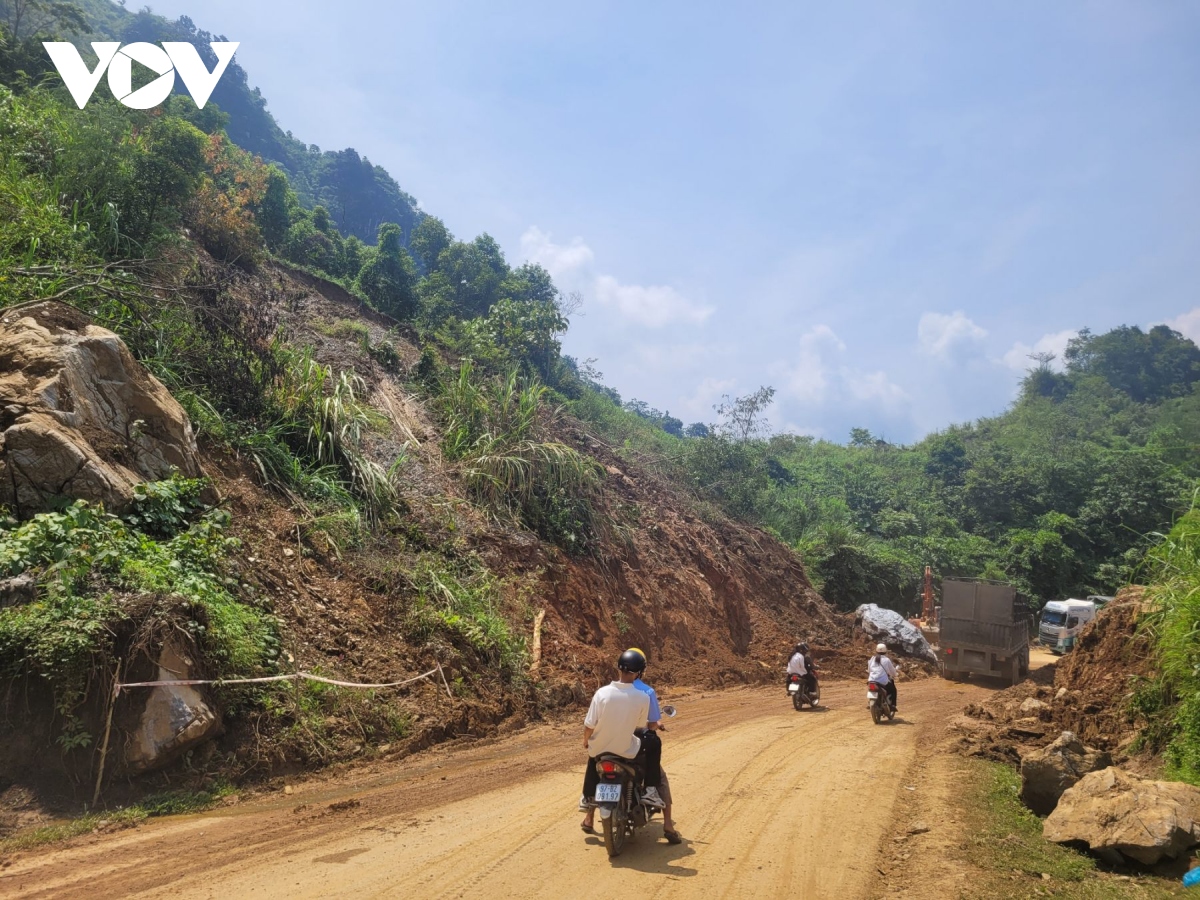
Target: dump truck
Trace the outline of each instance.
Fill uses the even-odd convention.
[[[1025,600],[1012,585],[994,581],[945,578],[942,584],[939,656],[943,677],[961,680],[972,674],[1004,678],[1014,685],[1028,675],[1031,612]]]

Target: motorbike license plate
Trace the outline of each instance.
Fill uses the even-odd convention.
[[[799,684],[793,683],[788,685],[788,692],[799,692]]]
[[[878,699],[878,692],[874,691],[867,691],[867,699],[874,700]]]
[[[597,785],[595,797],[596,802],[601,803],[616,803],[620,801],[621,797],[621,784],[617,783],[601,783]]]

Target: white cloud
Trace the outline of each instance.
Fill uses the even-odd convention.
[[[882,370],[870,373],[849,373],[846,383],[848,391],[854,399],[862,402],[877,401],[884,404],[906,404],[910,399],[908,393],[895,384]]]
[[[641,326],[656,328],[671,324],[703,324],[711,315],[715,308],[697,304],[683,296],[673,286],[624,284],[612,275],[594,272],[594,251],[578,236],[566,244],[556,244],[549,234],[532,225],[521,237],[522,251],[527,259],[542,265],[562,287],[580,290],[584,297],[616,311],[622,319]]]
[[[710,423],[715,420],[714,406],[724,395],[732,392],[736,384],[735,379],[718,379],[709,377],[704,379],[688,397],[680,398],[679,411],[676,415],[689,423],[696,421]]]
[[[594,280],[594,298],[603,305],[615,308],[624,318],[641,325],[654,328],[673,323],[701,324],[713,313],[713,307],[700,307],[690,302],[669,286],[645,286],[633,284],[622,284],[610,275],[600,275]]]
[[[589,269],[594,259],[594,253],[583,241],[581,237],[575,237],[566,245],[555,244],[548,233],[542,231],[535,226],[531,226],[521,236],[521,249],[526,258],[541,265],[556,279],[570,279],[579,269]]]
[[[1063,357],[1068,342],[1077,335],[1078,331],[1069,329],[1064,331],[1043,335],[1033,346],[1017,341],[1003,357],[1003,362],[1012,369],[1019,372],[1024,372],[1033,366],[1034,362],[1031,358],[1032,354],[1052,353],[1055,358],[1050,366],[1060,372],[1064,367]]]
[[[789,361],[775,364],[772,371],[782,379],[781,396],[810,410],[840,404],[875,406],[892,406],[909,403],[909,396],[882,371],[866,372],[846,364],[844,357],[848,348],[838,335],[826,325],[818,325],[801,337],[795,357]]]
[[[1179,332],[1193,341],[1200,345],[1200,306],[1188,311],[1177,317],[1166,322],[1169,327]]]
[[[928,355],[942,359],[948,359],[961,351],[979,343],[986,337],[987,331],[975,323],[960,310],[948,315],[931,312],[923,313],[918,324],[918,339],[921,349]]]

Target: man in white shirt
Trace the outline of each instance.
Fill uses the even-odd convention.
[[[789,661],[787,668],[789,679],[792,674],[800,675],[804,680],[806,688],[810,695],[815,694],[816,688],[815,678],[809,667],[808,646],[806,642],[802,642],[795,645],[794,652]]]
[[[633,684],[644,667],[644,659],[627,650],[618,661],[619,680],[600,688],[593,697],[584,722],[584,746],[589,755],[583,787],[583,802],[594,796],[599,777],[596,771],[596,758],[609,752],[633,761],[638,756],[642,742],[634,730],[647,728],[650,701],[647,694],[636,688]],[[586,833],[594,833],[594,807],[588,806],[581,827]]]
[[[897,696],[895,684],[895,679],[898,673],[898,668],[887,655],[887,648],[885,644],[881,643],[876,646],[876,653],[868,660],[868,681],[881,685],[888,694],[893,710],[897,710]]]

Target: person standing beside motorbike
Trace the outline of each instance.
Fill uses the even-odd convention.
[[[639,654],[642,659],[642,670],[633,686],[647,695],[650,701],[647,732],[643,740],[645,748],[647,772],[657,762],[659,781],[657,789],[648,785],[644,798],[645,802],[661,807],[663,814],[663,835],[669,843],[678,844],[683,840],[675,829],[672,813],[672,799],[667,774],[661,764],[661,740],[657,733],[665,728],[661,721],[662,716],[655,690],[644,681],[645,668],[648,663],[645,653],[638,648],[631,648],[626,652]]]
[[[868,681],[879,684],[887,693],[894,713],[897,709],[897,694],[895,684],[895,679],[898,673],[898,668],[886,654],[888,649],[885,644],[879,643],[876,647],[876,653],[868,660]]]
[[[583,831],[594,835],[594,807],[587,802],[595,793],[599,778],[596,768],[597,757],[608,752],[632,761],[642,756],[643,740],[636,732],[645,732],[649,713],[649,697],[632,685],[644,668],[644,657],[640,654],[627,651],[618,660],[618,680],[602,687],[594,694],[584,721],[584,745],[589,757],[586,769],[580,806],[586,808],[585,817],[581,825]]]

